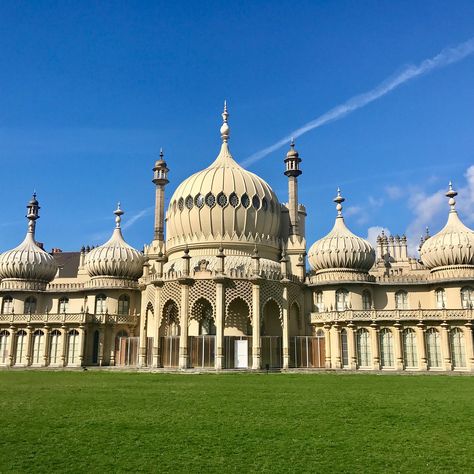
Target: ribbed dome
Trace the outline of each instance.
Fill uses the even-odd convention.
[[[456,210],[454,198],[457,194],[453,189],[450,182],[450,189],[446,194],[449,198],[449,203],[451,207],[446,225],[440,232],[426,240],[423,244],[420,250],[420,256],[423,263],[427,268],[432,269],[443,267],[461,265],[474,265],[474,231],[465,226],[460,219]]]
[[[38,212],[40,208],[35,194],[27,206],[28,212],[28,231],[24,240],[19,246],[0,255],[0,276],[3,288],[44,289],[47,283],[53,280],[57,272],[57,266],[53,257],[37,245],[35,238],[35,233],[36,221],[39,217]]]
[[[229,128],[227,124],[227,109],[223,113],[224,124],[221,130],[223,141],[220,152],[215,161],[207,168],[194,174],[179,185],[171,198],[167,214],[167,250],[169,251],[174,247],[187,245],[191,247],[204,243],[209,247],[219,246],[222,240],[247,244],[256,240],[269,241],[276,241],[280,226],[280,205],[274,192],[264,180],[241,167],[233,158],[228,147]]]
[[[341,203],[345,200],[340,196],[340,192],[338,189],[338,195],[334,200],[337,204],[338,215],[333,228],[327,235],[313,244],[310,249],[308,255],[309,262],[313,270],[319,272],[337,270],[350,270],[360,272],[369,272],[375,261],[375,252],[369,242],[362,238],[355,235],[346,227],[342,213],[342,208]]]
[[[86,255],[85,266],[88,273],[92,278],[107,277],[130,280],[138,280],[142,275],[143,271],[144,257],[142,253],[132,247],[125,242],[123,238],[120,226],[121,216],[123,213],[119,206],[115,212],[116,218],[116,226],[110,239],[104,244],[94,249]]]

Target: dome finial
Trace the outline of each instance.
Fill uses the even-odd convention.
[[[220,129],[221,137],[224,143],[227,143],[229,139],[230,135],[230,128],[228,124],[228,120],[229,114],[227,108],[227,102],[225,99],[224,103],[224,107],[222,115],[223,123],[223,124]]]
[[[455,208],[456,202],[454,198],[458,194],[453,188],[451,180],[449,183],[449,187],[448,192],[445,193],[446,197],[448,197],[449,198],[448,203],[449,204],[451,208],[451,212],[456,212]]]
[[[114,212],[114,213],[116,216],[115,220],[117,229],[120,229],[121,225],[121,217],[124,213],[125,212],[121,209],[121,205],[119,201],[117,204],[117,208]]]
[[[163,147],[160,147],[160,154],[159,152],[160,160],[162,160],[163,162],[164,158],[164,154]]]
[[[338,217],[342,217],[342,208],[343,210],[342,204],[345,200],[345,198],[341,196],[341,191],[339,187],[337,189],[337,196],[332,200],[337,204],[336,206],[337,214],[338,212]]]

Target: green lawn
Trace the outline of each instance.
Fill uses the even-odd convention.
[[[430,376],[306,374],[228,374],[220,375],[128,373],[118,372],[64,372],[0,371],[0,472],[115,472],[119,471],[228,472],[383,472],[474,472],[474,377],[450,376]]]

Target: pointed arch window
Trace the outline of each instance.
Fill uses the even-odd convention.
[[[15,363],[19,365],[21,364],[21,365],[26,363],[26,347],[27,335],[26,331],[22,330],[21,330],[17,332],[16,341],[16,348]]]
[[[95,305],[95,313],[98,314],[102,314],[106,312],[106,306],[107,298],[105,294],[99,294],[96,296]]]
[[[357,331],[357,350],[358,366],[365,368],[372,366],[371,352],[370,335],[367,329],[362,328]]]
[[[336,291],[336,310],[339,311],[344,311],[349,308],[348,307],[349,297],[349,293],[347,289],[341,288]]]
[[[44,346],[45,338],[43,330],[36,330],[33,335],[33,339],[32,362],[34,364],[42,364],[44,355]]]
[[[340,337],[341,362],[343,367],[348,367],[349,365],[349,359],[348,342],[348,338],[347,331],[345,328],[341,330]]]
[[[10,334],[7,330],[3,330],[1,331],[0,332],[0,364],[5,364],[8,362],[9,356],[9,348]]]
[[[2,314],[11,314],[13,311],[13,299],[11,296],[7,295],[8,296],[4,296],[2,302]]]
[[[468,286],[467,287],[463,287],[461,290],[461,298],[462,308],[466,309],[473,308],[474,308],[474,290],[472,287]]]
[[[50,364],[56,365],[61,362],[61,353],[62,347],[61,349],[62,344],[61,331],[57,330],[52,330],[50,337],[50,352],[49,350],[50,358]]]
[[[443,288],[439,288],[435,290],[436,302],[436,308],[439,309],[444,309],[446,306],[446,293],[444,289]]]
[[[414,330],[410,328],[408,328],[403,331],[403,345],[404,363],[406,368],[418,368],[418,358],[417,347],[416,334]]]
[[[426,337],[427,360],[428,364],[428,368],[441,368],[442,366],[441,344],[441,340],[439,331],[434,328],[431,328],[426,331],[425,339]]]
[[[119,297],[118,304],[118,314],[121,315],[127,315],[129,314],[130,304],[130,299],[128,295],[124,294]]]
[[[321,291],[317,291],[314,296],[316,309],[319,312],[323,312],[324,310],[323,296],[323,292]]]
[[[31,296],[26,298],[24,305],[24,313],[27,314],[31,314],[36,313],[37,305],[37,299]]]
[[[459,328],[455,327],[450,332],[450,347],[452,364],[454,369],[466,367],[466,361],[465,340],[463,331]]]
[[[381,366],[383,368],[394,368],[394,359],[393,336],[392,332],[389,328],[385,328],[380,331],[379,337]]]
[[[63,297],[59,299],[58,306],[58,312],[61,313],[67,313],[69,306],[69,298],[65,297]]]
[[[68,336],[68,354],[67,359],[68,365],[75,365],[79,364],[79,355],[80,350],[79,343],[79,333],[76,329],[69,331]]]
[[[400,290],[395,293],[395,308],[401,310],[409,309],[408,308],[408,295],[407,291],[403,290]]]
[[[370,310],[372,307],[372,296],[369,290],[364,290],[362,294],[362,299],[363,309],[366,310]]]

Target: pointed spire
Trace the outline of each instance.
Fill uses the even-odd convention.
[[[342,218],[342,208],[343,210],[342,204],[345,200],[345,198],[341,196],[341,191],[339,187],[337,189],[337,195],[333,200],[336,204],[336,209],[338,214],[337,218]]]
[[[28,220],[28,233],[33,235],[33,239],[34,237],[36,223],[36,220],[40,217],[39,212],[40,208],[39,203],[36,198],[37,196],[36,191],[34,191],[31,199],[27,205],[27,213],[26,217]]]
[[[449,198],[448,203],[449,204],[451,208],[451,212],[456,212],[455,206],[456,204],[455,198],[458,194],[453,188],[451,180],[449,183],[449,187],[448,192],[445,193],[446,197],[448,197]]]
[[[115,220],[116,224],[116,228],[119,229],[121,228],[121,217],[124,213],[125,212],[121,209],[121,205],[119,201],[117,204],[117,208],[114,212],[114,213],[116,216]]]
[[[227,108],[227,102],[225,99],[224,103],[224,107],[222,115],[223,123],[220,129],[221,137],[224,143],[227,143],[229,139],[230,135],[230,128],[228,124],[228,120],[229,114]]]

